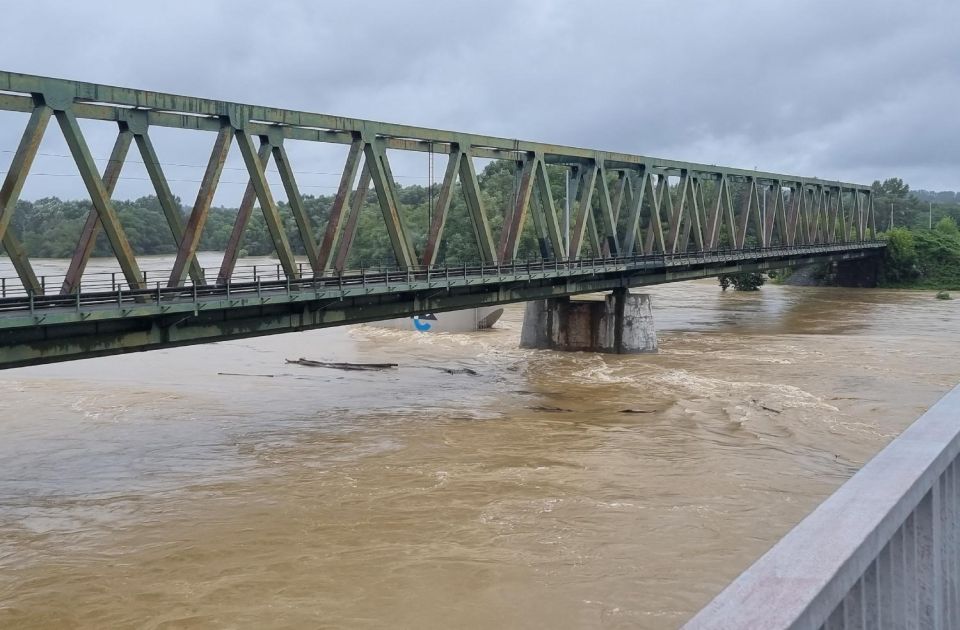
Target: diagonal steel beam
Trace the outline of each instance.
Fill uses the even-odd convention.
[[[845,243],[849,242],[849,226],[846,207],[843,200],[844,192],[842,187],[837,187],[838,209],[838,215],[840,227],[840,234],[841,242]]]
[[[857,232],[856,234],[859,241],[865,240],[866,222],[865,210],[863,202],[863,195],[861,191],[855,190],[853,194],[855,195],[857,226]]]
[[[643,168],[635,191],[630,193],[629,215],[626,222],[623,243],[623,251],[625,255],[635,254],[635,247],[639,244],[642,250],[644,241],[641,229],[641,216],[645,194],[649,181],[649,173]],[[653,231],[652,220],[649,224],[648,230]]]
[[[783,210],[783,195],[782,184],[779,182],[774,182],[769,186],[769,191],[765,191],[765,196],[769,196],[770,199],[767,205],[765,238],[765,247],[772,244],[774,231],[776,231],[781,244],[785,243],[785,222]]]
[[[816,188],[807,188],[808,194],[807,213],[808,217],[807,238],[807,243],[813,244],[818,242],[819,230],[819,200]]]
[[[535,179],[539,200],[545,216],[547,235],[551,245],[553,258],[563,258],[564,248],[563,236],[560,229],[546,165],[541,154],[539,155],[535,172]]]
[[[364,143],[358,136],[350,146],[336,196],[335,197],[330,211],[328,223],[318,251],[320,271],[328,270],[332,265],[345,218],[344,210],[347,206],[356,177],[363,150]]]
[[[688,171],[684,170],[681,174],[677,192],[678,198],[678,202],[676,206],[671,209],[668,244],[670,253],[677,253],[678,251],[681,223],[686,211],[686,205],[687,191],[690,181],[690,175]],[[669,189],[666,194],[670,195]]]
[[[44,288],[31,265],[26,250],[19,240],[15,238],[9,227],[3,236],[2,243],[4,249],[11,261],[17,274],[21,281],[25,290],[36,295],[40,295],[44,293]]]
[[[257,194],[251,177],[246,186],[231,233],[226,245],[217,280],[218,284],[225,285],[232,276],[238,259],[243,237],[248,226],[257,198]],[[272,145],[268,139],[264,137],[261,141],[258,153],[259,162],[265,170],[272,154]]]
[[[725,175],[721,176],[723,187],[722,198],[725,209],[726,221],[730,237],[729,247],[735,247],[739,237],[737,230],[736,213],[732,197],[730,181]]]
[[[669,178],[663,173],[657,175],[657,184],[654,188],[652,181],[647,185],[650,210],[650,222],[644,246],[644,253],[648,255],[653,254],[655,250],[661,253],[668,253],[663,213],[666,210],[668,219],[673,213],[673,201],[669,188]]]
[[[599,169],[598,178],[598,188],[599,206],[601,218],[601,226],[603,233],[603,240],[595,246],[595,252],[597,256],[604,256],[606,251],[615,256],[619,255],[620,249],[619,240],[617,236],[617,221],[614,215],[614,211],[606,178],[606,170],[601,159],[597,161]]]
[[[182,286],[187,274],[188,264],[194,259],[209,212],[210,207],[234,136],[233,127],[221,123],[193,208],[184,230],[184,235],[178,250],[168,283],[170,287]]]
[[[704,249],[714,249],[718,238],[718,231],[721,219],[721,211],[722,189],[724,183],[722,177],[719,177],[714,180],[714,185],[713,189],[716,196],[715,203],[711,204],[713,207],[708,211],[705,197],[701,186],[701,203],[704,213],[704,225],[705,229],[704,238]]]
[[[422,265],[431,266],[435,264],[439,251],[450,208],[452,197],[459,168],[462,152],[459,145],[455,145],[449,154],[445,172],[438,196],[437,203],[422,257]]]
[[[315,275],[322,273],[323,269],[311,223],[307,212],[287,154],[280,138],[280,143],[272,142],[274,161],[276,165],[288,199],[288,204],[295,221],[310,265]]]
[[[499,255],[498,259],[503,264],[511,262],[515,259],[519,246],[521,234],[525,221],[533,188],[533,174],[536,161],[535,156],[526,156],[520,168],[520,176],[513,209],[510,215],[510,220],[505,226],[501,238]]]
[[[127,282],[131,288],[143,288],[144,283],[136,260],[99,173],[73,111],[69,107],[65,109],[56,109],[55,115],[81,176],[90,196],[104,230]]]
[[[43,105],[34,107],[3,183],[0,187],[0,241],[11,260],[25,289],[35,294],[43,293],[42,285],[37,278],[24,248],[9,230],[9,226],[24,184],[53,111],[50,107]]]
[[[183,240],[185,228],[180,205],[174,197],[164,174],[153,143],[145,129],[143,133],[135,133],[135,140],[147,171],[157,195],[161,207],[171,231],[175,244],[179,248]],[[195,255],[190,257],[189,266],[189,273],[194,284],[201,285],[205,284],[204,272]]]
[[[402,268],[407,269],[414,266],[416,259],[411,240],[406,228],[400,212],[394,189],[394,182],[382,141],[377,139],[372,142],[366,142],[364,146],[364,153],[378,199],[397,263]]]
[[[577,203],[576,216],[567,255],[570,260],[579,258],[588,221],[592,218],[592,199],[598,173],[598,167],[594,164],[581,169],[577,185]]]
[[[804,188],[802,184],[788,186],[790,193],[788,210],[786,214],[787,218],[786,235],[788,245],[795,245],[798,227],[801,223]]]
[[[687,248],[689,241],[689,233],[692,229],[695,244],[698,250],[703,251],[704,247],[704,241],[703,228],[704,222],[703,217],[704,201],[701,178],[697,177],[692,179],[688,192],[691,198],[691,205],[688,212],[690,220],[687,230],[687,234],[684,238],[684,247]]]
[[[760,198],[758,186],[756,180],[751,178],[747,183],[744,191],[740,208],[741,208],[737,223],[739,235],[739,240],[736,247],[741,249],[745,246],[748,229],[750,222],[750,217],[754,216],[754,226],[757,240],[757,244],[761,246],[765,245],[764,235],[764,231],[760,209]]]
[[[351,197],[351,207],[338,248],[334,266],[337,271],[342,272],[345,268],[357,230],[362,209],[366,201],[371,180],[370,172],[364,159],[364,165],[361,170],[357,189]]]
[[[265,175],[266,161],[260,159],[258,153],[255,149],[251,135],[244,129],[235,129],[235,138],[253,185],[263,215],[281,265],[287,277],[292,278],[298,277],[298,269],[275,201]]]
[[[827,187],[825,189],[826,200],[825,202],[827,209],[827,243],[834,243],[838,242],[837,227],[840,211],[839,198],[839,194],[835,194],[833,188]]]
[[[489,219],[483,204],[478,180],[473,159],[472,147],[465,147],[460,157],[459,178],[467,209],[473,226],[475,239],[481,258],[485,263],[494,264],[499,260],[493,238]]]
[[[41,105],[34,108],[0,189],[0,239],[5,234],[14,213],[16,205],[53,111],[49,106]]]
[[[68,267],[60,291],[61,295],[69,295],[79,290],[81,285],[83,273],[95,246],[96,239],[100,232],[101,226],[99,215],[95,209],[91,208],[87,215],[81,234]],[[133,133],[122,126],[116,140],[102,177],[107,195],[112,197],[133,138]]]
[[[511,234],[513,219],[513,215],[516,208],[516,198],[519,193],[519,174],[522,169],[522,162],[513,161],[513,166],[515,182],[514,181],[513,192],[514,198],[512,202],[508,200],[503,210],[503,218],[497,244],[496,251],[498,256],[498,260],[502,260],[502,254],[507,247]]]
[[[546,213],[544,206],[536,201],[538,194],[537,175],[539,168],[539,157],[534,155],[528,158],[534,162],[532,168],[530,190],[531,188],[530,198],[528,202],[529,211],[530,215],[533,219],[534,229],[538,251],[541,259],[546,259],[550,257],[550,252]]]

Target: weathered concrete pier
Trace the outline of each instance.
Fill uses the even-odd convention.
[[[520,347],[572,351],[588,351],[621,354],[657,352],[657,340],[650,296],[646,294],[633,294],[623,288],[602,297],[565,297],[527,302],[521,337]]]

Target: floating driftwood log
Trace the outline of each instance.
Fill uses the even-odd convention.
[[[336,369],[351,371],[370,371],[383,370],[397,368],[399,364],[393,363],[357,363],[317,361],[300,357],[300,358],[295,360],[291,359],[286,359],[286,364],[297,364],[309,367],[316,367]]]

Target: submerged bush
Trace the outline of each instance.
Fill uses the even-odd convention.
[[[729,274],[725,274],[718,276],[719,285],[724,291],[732,285],[736,291],[757,291],[766,282],[766,278],[763,274],[746,272],[747,273]]]

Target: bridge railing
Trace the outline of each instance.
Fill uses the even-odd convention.
[[[565,259],[538,259],[517,260],[507,264],[484,263],[480,261],[447,261],[433,265],[416,265],[405,268],[384,260],[352,269],[318,275],[313,273],[308,263],[297,263],[297,276],[288,276],[280,263],[271,263],[237,266],[230,277],[230,284],[237,285],[304,279],[322,279],[335,280],[339,277],[400,273],[409,273],[414,276],[469,275],[494,276],[526,270],[551,268],[568,269],[614,267],[618,265],[653,263],[669,266],[683,266],[709,260],[718,262],[743,260],[750,257],[767,258],[780,254],[789,255],[801,251],[814,254],[881,246],[883,241],[866,241],[846,244],[761,247],[661,254]],[[85,273],[78,289],[81,294],[113,292],[130,288],[121,270]],[[31,293],[16,276],[1,276],[0,281],[0,298],[29,297]],[[142,270],[142,286],[154,291],[158,288],[167,288],[170,270],[166,269]],[[67,276],[63,274],[45,274],[38,276],[40,290],[34,296],[58,294]],[[198,286],[226,286],[217,280],[219,268],[202,268],[207,282]],[[190,287],[195,283],[189,278],[183,286]]]
[[[592,259],[519,261],[503,265],[489,264],[379,268],[300,278],[286,277],[272,265],[252,273],[254,280],[245,273],[237,281],[169,287],[158,281],[151,287],[131,289],[118,285],[119,279],[108,272],[99,289],[69,294],[37,295],[29,292],[0,299],[0,312],[18,315],[28,312],[32,315],[45,309],[72,308],[78,313],[87,308],[116,308],[123,312],[131,305],[154,305],[163,309],[174,303],[253,298],[273,299],[284,295],[302,300],[305,293],[312,293],[316,300],[339,291],[341,299],[348,289],[366,294],[373,290],[400,291],[422,288],[531,280],[547,277],[563,277],[657,270],[670,271],[701,267],[707,272],[710,265],[779,260],[785,263],[798,256],[861,251],[885,246],[881,241],[855,244],[761,248],[751,250],[704,252],[687,254],[597,258]]]
[[[684,627],[688,630],[725,629],[841,629],[960,628],[960,461],[960,386],[946,395],[731,584]]]

